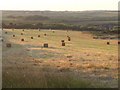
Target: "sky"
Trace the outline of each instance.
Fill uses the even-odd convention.
[[[118,4],[119,0],[0,0],[0,10],[38,10],[42,11],[44,10],[59,11],[77,11],[92,10],[118,10]]]

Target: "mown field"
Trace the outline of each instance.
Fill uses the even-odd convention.
[[[3,54],[3,72],[3,78],[2,82],[3,84],[3,88],[26,88],[24,87],[31,88],[84,88],[99,88],[118,87],[118,41],[116,40],[111,40],[93,39],[93,36],[87,32],[73,31],[55,30],[53,33],[53,30],[44,30],[30,29],[32,30],[25,29],[23,32],[23,29],[4,29],[3,32]],[[61,46],[61,40],[65,40],[65,46]],[[48,43],[48,48],[44,48],[43,45],[44,43]],[[6,43],[11,43],[12,47],[6,47]],[[71,41],[68,41],[67,36],[71,36]],[[107,45],[107,42],[110,42],[110,45]],[[21,39],[25,39],[22,42]],[[4,33],[7,32],[7,34]],[[20,34],[23,33],[23,35]],[[43,35],[46,34],[46,36]],[[12,36],[15,35],[15,37]],[[40,35],[40,37],[37,36]],[[30,38],[33,37],[33,39]]]

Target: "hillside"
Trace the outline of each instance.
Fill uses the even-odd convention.
[[[27,22],[31,23],[35,22],[33,23],[40,21],[38,22],[47,23],[60,23],[75,24],[85,24],[83,25],[90,24],[108,24],[113,23],[111,24],[116,24],[118,19],[117,16],[118,18],[118,12],[116,11],[4,11],[2,12],[3,18],[3,22],[10,22],[14,21],[16,23],[22,23]],[[38,18],[40,17],[45,18],[47,19],[40,19],[36,20],[34,17],[34,16],[38,16]],[[29,18],[27,17],[33,18],[31,19],[27,19]],[[26,20],[23,19],[27,18]]]
[[[52,29],[57,30],[55,29],[68,30],[87,31],[88,31],[94,34],[95,35],[99,36],[104,35],[104,36],[113,35],[118,36],[118,11],[2,11],[2,19],[3,23],[2,24],[3,28],[7,28],[9,29],[13,28],[20,29]]]

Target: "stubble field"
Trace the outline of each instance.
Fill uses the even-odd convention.
[[[24,87],[33,88],[86,88],[91,88],[89,87],[97,88],[101,87],[105,88],[110,87],[118,87],[118,41],[116,40],[111,40],[93,39],[93,37],[90,33],[77,31],[52,30],[46,30],[28,29],[30,30],[24,29],[13,29],[15,30],[9,29],[4,29],[3,32],[2,54],[3,60],[2,59],[3,71],[3,88],[9,88],[7,87],[14,88],[26,88]],[[48,43],[48,48],[43,47],[43,43]],[[61,40],[65,40],[65,46],[62,46],[62,44]],[[11,47],[6,47],[7,42],[11,44]],[[71,39],[71,41],[68,41],[68,35]],[[107,42],[110,42],[110,45],[107,45]],[[21,39],[25,39],[22,42]],[[20,34],[23,33],[23,35]],[[15,37],[12,36],[15,35]],[[40,37],[37,36],[40,35]],[[30,38],[33,37],[33,39]]]

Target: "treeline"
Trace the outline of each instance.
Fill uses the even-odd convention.
[[[40,23],[34,24],[27,24],[29,23],[23,24],[24,23],[20,24],[10,23],[8,24],[2,23],[2,27],[8,29],[52,29],[57,30],[58,29],[65,30],[69,30],[84,31],[88,31],[94,34],[99,35],[103,35],[101,34],[107,35],[112,34],[110,35],[114,34],[118,34],[120,30],[118,30],[117,25],[112,24],[110,25],[111,24],[105,25],[100,25],[102,26],[98,25],[93,26],[95,25],[91,26],[91,25],[82,26],[84,25],[66,24],[61,23],[47,24]]]
[[[2,27],[5,28],[10,29],[14,28],[15,29],[56,29],[69,30],[81,30],[82,32],[82,30],[86,31],[84,30],[89,31],[87,30],[93,31],[97,31],[95,30],[99,31],[100,29],[99,28],[95,29],[97,28],[93,28],[91,27],[90,29],[90,27],[78,25],[68,24],[57,23],[55,24],[56,23],[52,24],[45,24],[41,23],[33,24],[20,24],[10,23],[8,24],[2,23]]]

